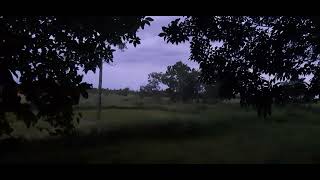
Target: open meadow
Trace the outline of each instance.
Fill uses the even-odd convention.
[[[191,103],[174,103],[162,98],[158,99],[149,97],[141,98],[136,95],[121,96],[113,94],[103,95],[102,100],[103,104],[102,119],[98,121],[96,117],[96,94],[90,94],[89,99],[81,100],[79,107],[75,107],[76,111],[81,112],[83,117],[77,126],[77,130],[72,137],[55,138],[49,137],[45,132],[40,132],[35,129],[27,129],[23,123],[15,123],[15,131],[13,135],[26,138],[27,140],[20,141],[1,151],[1,162],[61,162],[102,163],[320,163],[320,123],[319,119],[320,113],[320,106],[316,105],[310,106],[297,106],[289,105],[285,107],[275,107],[272,116],[266,119],[258,118],[255,110],[241,108],[237,101],[220,102],[213,104]]]

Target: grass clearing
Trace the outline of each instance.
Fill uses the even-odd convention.
[[[100,163],[320,163],[320,123],[319,119],[320,111],[315,110],[318,106],[307,109],[293,106],[281,108],[276,106],[272,116],[265,120],[257,117],[256,111],[243,109],[236,103],[220,103],[211,105],[197,104],[159,104],[153,103],[135,107],[131,101],[127,104],[112,105],[115,108],[105,108],[102,112],[103,119],[99,121],[95,120],[96,116],[96,110],[85,107],[77,110],[83,112],[83,118],[77,128],[81,135],[75,137],[52,139],[34,129],[26,129],[23,124],[16,123],[16,135],[27,137],[29,141],[21,143],[2,153],[1,162],[63,162]]]

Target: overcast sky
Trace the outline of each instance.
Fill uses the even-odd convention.
[[[173,20],[177,18],[173,16],[158,16],[152,17],[154,20],[151,24],[151,26],[147,26],[144,30],[139,30],[138,35],[141,39],[141,44],[136,47],[128,44],[128,48],[123,51],[117,50],[114,54],[114,64],[104,64],[103,69],[103,88],[108,88],[115,89],[128,87],[135,90],[139,89],[140,85],[146,85],[148,74],[152,72],[165,72],[167,65],[172,65],[178,61],[181,61],[194,68],[198,68],[198,64],[188,60],[189,54],[189,43],[177,45],[168,44],[161,38],[157,35],[161,32],[161,27],[169,24]],[[94,87],[97,87],[98,81],[98,70],[96,74],[91,72],[84,76],[84,81],[92,83]]]

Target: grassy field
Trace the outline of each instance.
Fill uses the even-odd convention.
[[[77,127],[78,135],[73,137],[63,138],[49,138],[45,134],[33,129],[26,129],[22,123],[15,123],[16,130],[13,135],[26,137],[28,141],[18,143],[1,153],[0,162],[61,162],[70,163],[74,162],[87,163],[320,163],[320,123],[319,119],[320,111],[320,106],[315,105],[308,109],[294,106],[290,106],[283,108],[274,108],[273,115],[267,119],[258,118],[255,111],[243,109],[235,102],[222,102],[214,105],[172,103],[164,99],[158,101],[152,98],[146,98],[142,99],[136,96],[126,96],[109,95],[103,97],[103,105],[102,120],[96,120],[95,101],[96,97],[92,96],[87,100],[83,100],[77,110],[83,112],[83,119]]]

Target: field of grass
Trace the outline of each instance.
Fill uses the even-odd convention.
[[[102,120],[96,120],[95,97],[82,102],[77,110],[83,112],[83,119],[77,127],[79,134],[73,137],[63,138],[48,138],[45,134],[32,129],[26,129],[23,124],[16,123],[16,136],[25,136],[29,141],[18,143],[4,152],[0,158],[0,162],[70,162],[93,163],[320,163],[320,123],[319,119],[320,111],[320,106],[316,105],[309,109],[293,106],[283,108],[275,107],[272,116],[266,119],[258,118],[255,111],[243,109],[236,103],[222,103],[208,105],[202,104],[194,104],[170,103],[166,100],[157,101],[151,98],[141,99],[133,95],[126,96],[108,95],[103,98],[103,105]]]

